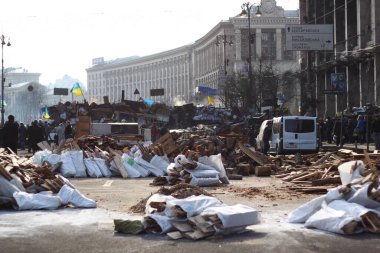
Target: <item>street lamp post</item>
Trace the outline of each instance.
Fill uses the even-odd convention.
[[[3,51],[4,45],[9,46],[11,46],[11,44],[9,41],[9,37],[7,43],[5,42],[6,38],[4,35],[2,35],[0,36],[2,51],[2,57],[1,61],[2,65],[1,78],[1,125],[3,128],[4,124],[4,115],[5,111],[4,106],[4,85],[5,81],[4,72],[4,66]]]
[[[224,34],[222,35],[218,35],[216,38],[216,46],[218,46],[221,44],[223,44],[223,69],[224,73],[223,74],[224,78],[224,82],[225,86],[224,85],[225,103],[226,107],[228,108],[228,104],[229,90],[227,86],[227,70],[228,60],[226,57],[226,46],[227,44],[231,46],[233,45],[233,40],[232,36],[229,36]]]
[[[254,38],[251,34],[251,19],[252,7],[253,9],[256,5],[257,6],[257,10],[255,16],[260,17],[262,14],[260,10],[260,5],[258,4],[252,4],[248,2],[242,4],[241,9],[242,7],[242,11],[241,16],[247,16],[248,20],[248,53],[249,55],[247,61],[248,59],[248,82],[250,89],[252,92],[250,95],[253,97],[249,98],[249,106],[253,106],[252,105],[256,107],[257,98],[256,95],[256,88],[252,81],[252,69],[251,54],[252,56],[251,49],[251,42],[252,42]]]

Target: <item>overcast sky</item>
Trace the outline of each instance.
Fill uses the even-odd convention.
[[[203,36],[220,21],[236,15],[241,12],[241,4],[245,1],[231,0],[194,0],[190,1],[176,0],[147,0],[143,1],[129,0],[10,0],[1,2],[0,28],[5,37],[10,37],[11,47],[4,47],[4,67],[21,67],[33,72],[41,73],[40,83],[47,85],[67,74],[86,83],[86,68],[90,67],[92,58],[103,57],[107,60],[135,55],[143,56],[179,47],[193,42]],[[277,4],[289,10],[298,8],[298,0],[277,0]]]

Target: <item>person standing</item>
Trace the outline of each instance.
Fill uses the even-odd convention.
[[[24,150],[25,148],[27,132],[27,130],[24,124],[24,123],[21,122],[19,127],[18,130],[19,146],[21,150]]]
[[[3,146],[10,149],[15,153],[17,154],[18,138],[18,129],[19,127],[17,122],[15,122],[15,118],[13,115],[9,115],[8,117],[8,121],[4,124],[3,131]]]
[[[372,125],[373,136],[375,144],[375,148],[376,150],[380,150],[380,116],[376,116],[374,121]]]
[[[62,122],[56,127],[55,131],[57,135],[57,139],[58,141],[57,145],[58,145],[62,142],[61,141],[65,139],[65,126],[63,122]]]
[[[366,123],[363,115],[360,115],[358,118],[357,124],[355,129],[357,133],[359,143],[363,144],[365,141]]]
[[[263,147],[264,145],[262,152],[263,153],[266,155],[268,152],[270,148],[270,144],[269,142],[271,138],[272,132],[272,122],[270,121],[268,121],[263,133]]]
[[[37,143],[38,143],[44,140],[44,133],[43,128],[39,127],[38,124],[37,120],[36,119],[28,129],[28,133],[30,145],[31,148],[33,153],[35,153],[38,149]]]

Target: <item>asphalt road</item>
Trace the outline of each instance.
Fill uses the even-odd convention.
[[[304,228],[303,225],[286,223],[287,214],[292,210],[315,196],[305,195],[292,195],[285,192],[278,192],[278,198],[260,194],[254,195],[250,198],[238,196],[230,191],[231,187],[211,188],[206,189],[228,204],[242,203],[252,206],[260,212],[262,224],[249,227],[247,233],[199,241],[195,242],[183,239],[176,241],[169,240],[166,236],[145,234],[136,236],[122,235],[113,232],[113,218],[131,218],[138,219],[142,217],[128,213],[128,209],[142,198],[146,197],[157,189],[148,185],[152,178],[138,180],[106,179],[76,179],[72,181],[82,193],[98,201],[98,209],[81,209],[67,208],[54,211],[0,211],[0,252],[8,253],[17,252],[73,252],[77,253],[88,252],[156,252],[174,253],[181,252],[240,252],[284,252],[288,253],[320,252],[359,253],[380,252],[380,236],[372,234],[365,234],[346,236],[337,235]],[[249,187],[254,186],[260,189],[279,189],[286,186],[279,180],[272,178],[245,177],[243,181],[233,181],[234,187]]]

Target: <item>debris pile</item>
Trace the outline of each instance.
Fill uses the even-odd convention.
[[[258,224],[259,222],[258,212],[254,208],[239,204],[231,206],[226,205],[216,198],[202,194],[203,190],[198,187],[181,184],[167,188],[161,188],[158,193],[152,194],[146,201],[145,208],[145,215],[142,221],[132,221],[128,220],[124,221],[119,220],[115,220],[115,230],[119,232],[135,234],[144,232],[156,234],[165,234],[171,239],[175,239],[186,238],[196,240],[208,238],[217,235],[222,235],[245,232],[247,226]],[[188,195],[195,191],[198,195]],[[137,205],[141,208],[142,201]]]
[[[375,160],[371,159],[369,155],[365,153],[363,161],[359,160],[350,161],[342,164],[338,167],[342,182],[342,186],[331,189],[328,193],[313,200],[307,203],[290,213],[289,217],[289,221],[293,223],[304,223],[307,228],[315,228],[341,234],[351,234],[365,232],[380,233],[380,189],[379,172]]]
[[[7,208],[13,208],[17,210],[50,209],[56,209],[65,205],[71,204],[77,207],[96,207],[96,202],[83,196],[64,176],[56,175],[56,171],[63,163],[59,162],[52,166],[48,161],[44,161],[40,166],[33,164],[31,159],[18,156],[10,150],[1,148],[0,151],[0,207]]]

